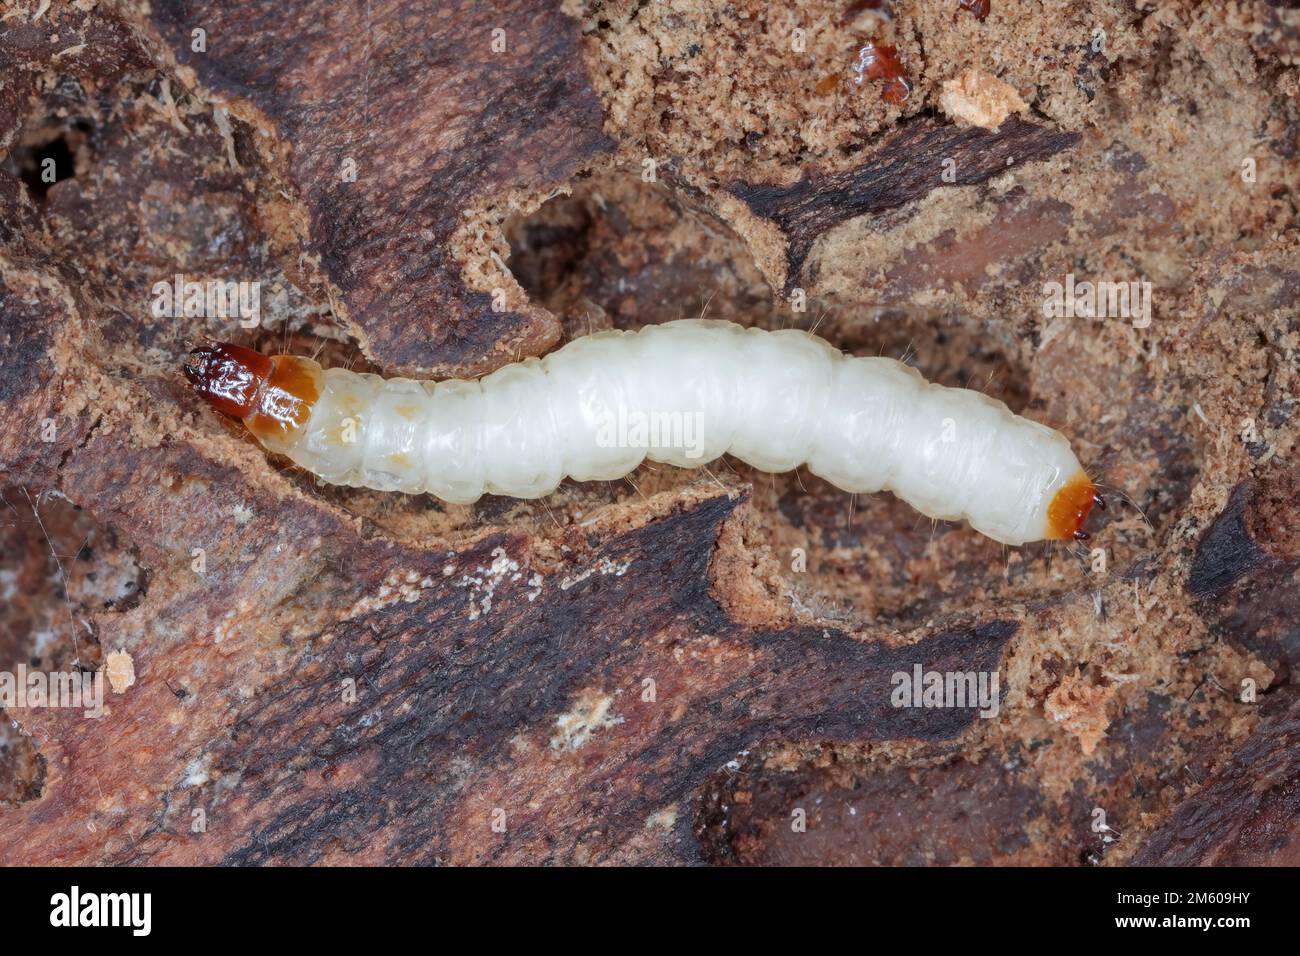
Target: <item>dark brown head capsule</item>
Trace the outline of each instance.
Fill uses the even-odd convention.
[[[977,20],[982,21],[988,16],[991,6],[991,0],[959,0],[959,6],[973,14]]]
[[[192,350],[184,366],[186,376],[196,392],[216,410],[229,416],[242,419],[256,411],[261,390],[272,374],[273,364],[270,358],[252,349],[228,343],[215,343]]]
[[[313,404],[320,395],[320,367],[311,360],[288,355],[268,357],[253,349],[228,343],[215,343],[192,350],[184,366],[186,376],[197,393],[217,411],[240,420],[261,439],[274,434],[287,434],[307,421]]]

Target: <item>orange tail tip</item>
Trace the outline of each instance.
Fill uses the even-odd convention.
[[[305,423],[320,392],[319,367],[309,360],[287,355],[269,357],[249,348],[228,343],[215,343],[192,350],[183,369],[194,390],[217,411],[242,420],[250,430],[260,437],[289,432]]]
[[[1104,510],[1105,504],[1095,486],[1081,471],[1059,489],[1048,506],[1048,538],[1055,540],[1087,540],[1090,536],[1082,529],[1095,503]]]

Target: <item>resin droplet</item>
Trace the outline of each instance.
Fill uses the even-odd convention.
[[[881,95],[886,102],[896,105],[904,104],[910,96],[912,86],[906,71],[898,57],[896,49],[893,45],[869,43],[860,48],[854,71],[858,83],[868,80],[884,80]]]

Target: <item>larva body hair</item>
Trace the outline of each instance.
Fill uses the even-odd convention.
[[[194,351],[185,369],[196,390],[221,412],[241,418],[262,444],[331,483],[437,496],[450,503],[470,503],[487,493],[534,499],[554,491],[566,476],[580,481],[620,479],[646,459],[684,467],[702,466],[727,452],[761,470],[782,473],[802,465],[849,493],[891,491],[930,518],[967,521],[986,536],[1007,544],[1086,536],[1080,529],[1098,495],[1063,435],[976,391],[928,384],[915,370],[893,359],[848,356],[815,336],[796,330],[769,332],[723,321],[683,320],[629,332],[607,331],[576,340],[546,357],[511,364],[476,381],[421,382],[321,367],[309,358],[268,356],[238,346],[215,345]]]

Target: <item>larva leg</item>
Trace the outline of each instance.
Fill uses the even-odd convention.
[[[607,332],[574,341],[551,355],[507,366],[479,380],[424,383],[322,368],[310,358],[267,356],[239,346],[213,345],[193,351],[185,371],[198,392],[220,412],[242,419],[261,444],[333,483],[415,493],[427,491],[451,502],[472,502],[485,492],[532,499],[553,491],[566,475],[581,481],[626,476],[645,458],[695,468],[727,452],[764,471],[786,471],[806,463],[810,470],[851,493],[890,490],[931,518],[966,521],[992,539],[1015,545],[1039,539],[1087,539],[1082,527],[1094,503],[1105,507],[1062,434],[1011,412],[982,393],[927,384],[915,370],[891,359],[847,357],[819,338],[796,331],[767,332],[720,321],[688,320],[645,328],[636,333]]]

